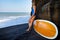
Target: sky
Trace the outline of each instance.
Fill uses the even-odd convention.
[[[31,0],[0,0],[0,12],[30,12],[31,10],[31,4],[32,4]]]

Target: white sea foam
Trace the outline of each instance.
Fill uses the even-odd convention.
[[[11,16],[3,18],[0,19],[0,23],[3,22],[4,22],[15,19],[20,17],[24,18],[22,17],[29,17],[27,16]]]

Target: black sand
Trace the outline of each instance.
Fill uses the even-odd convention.
[[[0,40],[49,40],[37,34],[33,29],[28,32],[26,32],[26,30],[28,27],[28,23],[24,24],[12,26],[5,28],[0,29]],[[54,39],[56,40],[60,40],[60,39]]]

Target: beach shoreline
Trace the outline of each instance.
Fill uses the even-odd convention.
[[[28,21],[30,17],[31,16],[11,16],[7,18],[0,19],[0,28],[3,28],[15,25],[28,23]]]

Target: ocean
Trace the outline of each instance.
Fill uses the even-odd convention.
[[[29,16],[29,12],[0,12],[0,19],[8,18],[9,17],[14,17],[23,16],[21,17],[25,16]]]
[[[21,24],[28,23],[28,21],[30,17],[29,12],[0,12],[0,28],[3,28],[15,25]]]
[[[0,16],[20,16],[29,15],[29,12],[0,12]]]

